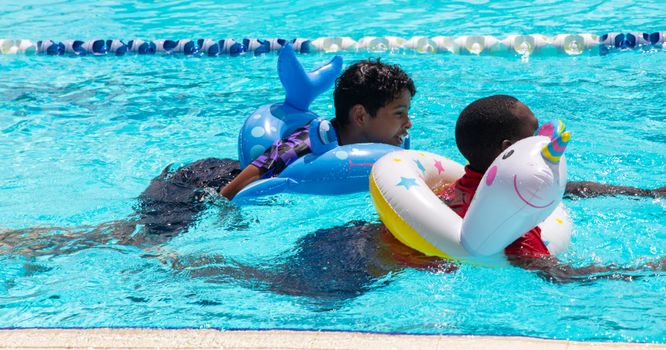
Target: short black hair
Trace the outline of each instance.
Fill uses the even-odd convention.
[[[378,57],[376,60],[361,60],[348,67],[336,80],[334,94],[334,102],[336,118],[340,125],[347,125],[349,121],[349,112],[353,106],[360,103],[373,118],[376,114],[378,109],[386,105],[399,96],[406,88],[413,98],[416,92],[415,85],[409,75],[398,66],[382,63]]]
[[[500,147],[503,140],[514,140],[519,137],[521,128],[524,122],[515,114],[515,107],[520,101],[514,97],[506,95],[495,95],[476,100],[470,104],[461,112],[456,124],[455,135],[457,147],[463,155],[471,164],[482,168],[490,165],[494,159],[494,155],[489,151]],[[478,171],[486,169],[474,169]]]

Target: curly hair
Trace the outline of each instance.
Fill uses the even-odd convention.
[[[455,127],[455,137],[458,148],[465,158],[472,164],[486,165],[493,161],[487,150],[496,148],[504,140],[513,140],[519,135],[522,124],[522,120],[515,114],[515,107],[520,101],[514,97],[506,95],[495,95],[479,99],[468,105],[460,114]]]
[[[336,118],[341,125],[347,125],[349,121],[349,112],[353,106],[360,103],[373,118],[376,114],[378,109],[385,106],[399,96],[406,88],[413,98],[416,92],[413,80],[397,65],[383,64],[378,57],[376,60],[362,60],[353,64],[344,71],[341,76],[336,79],[334,94],[334,102]]]

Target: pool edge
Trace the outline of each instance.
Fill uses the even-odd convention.
[[[560,349],[564,350],[577,349],[666,349],[666,344],[581,342],[520,337],[433,335],[384,334],[329,331],[324,332],[271,330],[263,331],[226,331],[210,329],[150,329],[132,328],[54,329],[10,329],[0,330],[0,349],[56,349],[61,348],[76,349],[80,348],[165,349],[171,348],[190,349],[214,348],[219,349],[370,349],[514,349]]]

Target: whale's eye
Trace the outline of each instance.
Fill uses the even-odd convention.
[[[502,158],[503,160],[509,158],[514,152],[514,150],[511,150],[509,151],[502,156]]]

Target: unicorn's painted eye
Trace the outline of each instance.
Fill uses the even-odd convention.
[[[514,150],[510,150],[509,152],[505,153],[502,157],[503,160],[509,158],[514,152]]]

